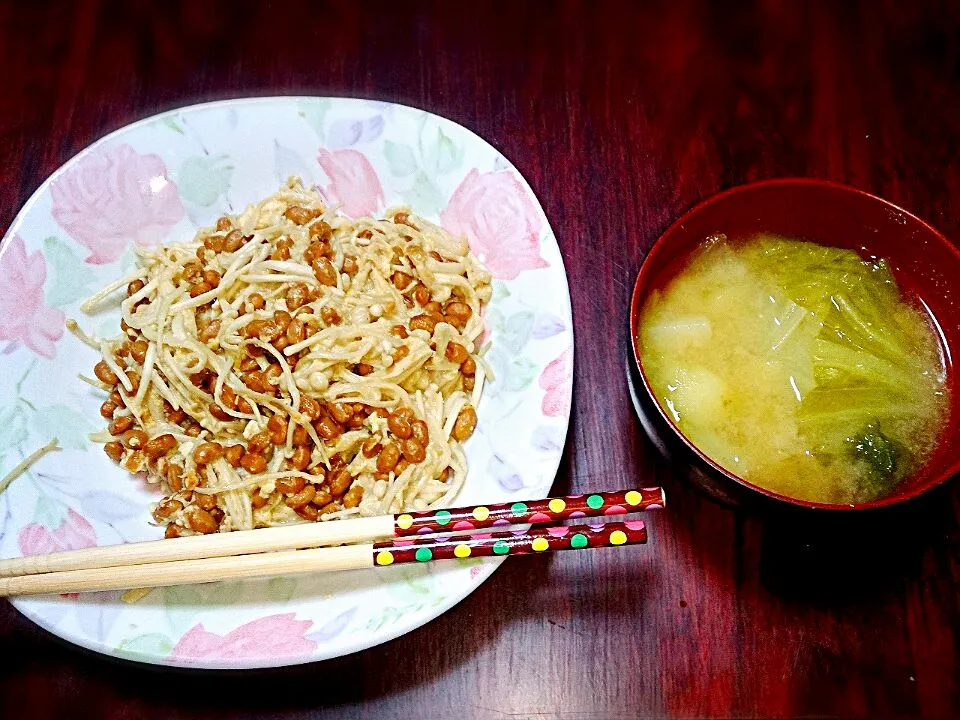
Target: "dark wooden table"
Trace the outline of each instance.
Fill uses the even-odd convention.
[[[350,95],[403,102],[449,117],[493,142],[528,177],[557,233],[569,274],[577,336],[574,417],[555,492],[662,483],[670,493],[671,509],[650,521],[651,543],[644,548],[509,561],[482,588],[445,615],[405,639],[334,661],[280,671],[229,675],[173,673],[113,662],[66,646],[0,604],[0,715],[7,717],[125,717],[305,716],[390,718],[720,716],[959,717],[960,713],[960,496],[956,485],[886,520],[886,537],[855,533],[825,541],[820,532],[762,520],[718,506],[684,483],[643,437],[631,410],[624,378],[626,308],[631,281],[647,247],[686,207],[730,185],[773,176],[802,175],[845,181],[901,203],[960,240],[960,5],[889,1],[708,3],[704,0],[596,3],[500,2],[471,7],[457,3],[33,2],[0,2],[0,224],[4,229],[40,182],[73,154],[112,129],[168,108],[214,98],[264,94]]]

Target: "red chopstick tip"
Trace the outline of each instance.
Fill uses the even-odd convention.
[[[643,488],[641,493],[660,496],[647,504],[647,509],[664,509],[666,506],[666,498],[665,491],[660,487],[653,487],[651,488]]]

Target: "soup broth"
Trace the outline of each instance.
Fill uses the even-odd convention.
[[[642,366],[658,401],[690,441],[722,467],[758,486],[793,498],[824,503],[858,503],[883,497],[926,461],[933,450],[948,409],[945,365],[935,328],[929,316],[900,291],[885,260],[865,260],[855,252],[777,236],[763,235],[736,243],[721,235],[709,238],[664,289],[654,292],[641,313],[638,335]]]

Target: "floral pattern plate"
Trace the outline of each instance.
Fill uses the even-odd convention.
[[[63,330],[68,317],[103,335],[116,334],[118,312],[81,317],[79,302],[132,266],[132,246],[192,238],[196,229],[273,192],[290,175],[301,176],[352,215],[377,214],[400,203],[464,236],[494,274],[494,297],[486,318],[493,345],[488,357],[496,373],[478,409],[480,426],[468,445],[470,473],[458,505],[545,497],[555,475],[567,430],[572,386],[573,335],[567,282],[558,245],[535,195],[514,167],[488,143],[450,120],[405,106],[352,99],[307,97],[234,100],[173,110],[116,131],[74,157],[41,186],[17,216],[0,248],[0,475],[55,436],[64,450],[44,458],[0,495],[0,554],[5,557],[158,538],[147,509],[155,496],[147,486],[114,466],[86,434],[102,427],[99,393],[76,379],[94,365],[96,354]],[[136,603],[125,603],[117,593],[15,599],[13,604],[30,619],[64,639],[104,654],[151,663],[202,668],[254,668],[301,663],[339,656],[398,637],[446,611],[490,576],[500,559],[466,560],[345,573],[157,589]]]

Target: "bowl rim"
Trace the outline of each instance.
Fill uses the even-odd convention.
[[[734,483],[767,498],[798,508],[842,512],[877,509],[894,506],[909,501],[942,485],[953,476],[960,473],[960,458],[954,459],[933,483],[911,489],[905,492],[862,503],[825,503],[798,499],[769,490],[744,479],[724,468],[697,447],[681,430],[664,410],[653,391],[642,364],[636,332],[641,308],[640,297],[641,287],[647,284],[651,264],[649,260],[661,251],[676,229],[707,208],[732,196],[772,186],[812,186],[858,195],[880,203],[910,218],[921,226],[960,261],[960,249],[939,230],[915,214],[884,198],[850,185],[822,179],[798,177],[781,177],[736,185],[704,199],[686,211],[659,235],[642,259],[631,293],[629,320],[629,331],[634,369],[638,372],[645,392],[659,415],[677,438],[705,464]]]

